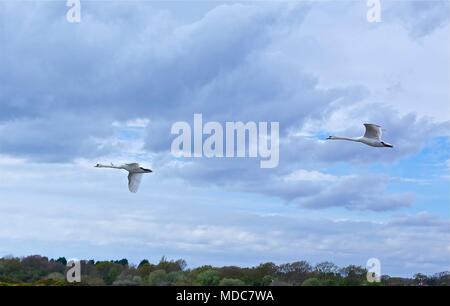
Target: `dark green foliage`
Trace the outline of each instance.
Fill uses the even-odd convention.
[[[139,263],[138,268],[142,267],[142,266],[150,264],[150,262],[146,259],[143,260]]]
[[[149,286],[160,286],[167,285],[169,284],[168,280],[168,276],[166,271],[161,269],[159,269],[150,273],[150,274],[147,281]]]
[[[163,256],[160,261],[156,267],[157,269],[161,269],[167,272],[167,273],[171,272],[175,272],[182,271],[185,269],[187,264],[186,263],[183,259],[175,260],[177,261],[171,260],[167,260],[166,257]]]
[[[239,279],[229,278],[224,278],[219,282],[219,286],[242,286],[246,285],[243,281]]]
[[[321,281],[317,278],[311,277],[313,278],[309,278],[305,280],[302,284],[302,286],[319,286],[323,285]]]
[[[343,285],[347,285],[354,286],[363,284],[366,281],[367,269],[364,268],[359,266],[351,265],[341,269],[341,273],[344,277],[341,284]]]
[[[278,267],[276,275],[277,275],[279,279],[294,285],[300,285],[306,280],[313,270],[312,266],[308,262],[304,261],[299,261],[297,262],[283,264]]]
[[[58,262],[65,266],[67,265],[67,261],[65,257],[60,257],[55,261]]]
[[[117,263],[124,266],[128,266],[128,260],[126,259],[120,259],[122,260],[114,261],[114,263]]]
[[[38,255],[33,255],[21,259],[17,258],[0,258],[0,277],[8,277],[19,283],[25,283],[34,282],[44,278],[49,274],[53,272],[58,272],[63,273],[66,267],[62,263],[55,261],[49,261],[47,257],[43,257]]]
[[[122,266],[124,265],[114,262],[102,261],[104,262],[96,262],[95,266],[96,266],[97,270],[102,278],[106,285],[111,285],[116,279],[121,272],[124,267]]]
[[[197,281],[199,285],[204,286],[216,286],[220,283],[220,278],[218,272],[214,269],[209,269],[199,273],[196,278]]]
[[[60,256],[57,260],[37,255],[20,258],[12,257],[0,257],[0,286],[17,285],[21,286],[34,285],[54,286],[73,285],[95,285],[136,286],[141,285],[164,286],[181,286],[190,285],[213,286],[253,286],[257,285],[266,286],[270,285],[281,286],[375,286],[379,285],[394,286],[423,285],[450,285],[450,271],[445,271],[432,275],[416,274],[410,279],[383,275],[380,283],[369,283],[366,279],[367,271],[364,267],[352,265],[341,268],[330,262],[322,262],[313,267],[307,261],[300,261],[278,265],[270,262],[253,267],[241,267],[233,266],[215,267],[207,265],[188,270],[185,260],[169,260],[164,256],[157,264],[153,264],[146,260],[142,260],[137,267],[129,263],[127,259],[104,261],[85,260],[81,261],[81,283],[69,284],[66,280],[66,273],[69,269],[66,258]]]

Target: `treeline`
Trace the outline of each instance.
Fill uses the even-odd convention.
[[[151,263],[147,260],[142,260],[137,266],[129,263],[127,259],[112,261],[103,261],[85,260],[81,261],[81,283],[70,283],[66,282],[66,274],[69,269],[66,258],[51,259],[37,255],[20,258],[14,257],[4,257],[0,259],[0,285],[97,285],[138,286],[142,285],[159,286],[178,286],[189,285],[212,286],[256,286],[260,285],[265,286],[271,285],[280,286],[309,286],[388,285],[450,285],[450,272],[448,271],[429,276],[422,274],[417,274],[412,278],[390,277],[386,275],[382,276],[380,283],[369,283],[366,279],[367,270],[363,267],[352,265],[341,268],[330,262],[324,262],[313,266],[305,261],[301,261],[277,265],[273,263],[264,263],[255,267],[245,268],[235,266],[215,267],[206,265],[188,270],[186,263],[183,259],[175,260],[169,260],[164,257],[156,264]]]

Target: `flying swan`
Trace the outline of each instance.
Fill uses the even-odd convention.
[[[381,135],[382,133],[380,125],[366,123],[364,124],[365,128],[365,132],[364,136],[360,137],[352,138],[346,137],[330,136],[326,139],[329,140],[345,140],[359,142],[374,147],[388,147],[393,148],[393,145],[385,142],[381,140]]]
[[[128,177],[128,187],[130,192],[135,193],[136,193],[139,187],[142,177],[143,173],[150,173],[153,171],[152,170],[141,167],[138,163],[134,163],[124,164],[119,166],[115,166],[115,165],[111,163],[111,165],[106,165],[98,164],[94,167],[103,168],[109,168],[120,169],[125,170],[129,172]]]

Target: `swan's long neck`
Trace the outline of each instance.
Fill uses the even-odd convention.
[[[108,165],[97,164],[96,167],[105,168],[123,169],[123,167],[121,166],[117,166],[111,163],[112,164]]]
[[[336,140],[342,140],[353,141],[358,142],[361,140],[358,138],[345,137],[337,136],[331,136],[333,137],[330,139]]]

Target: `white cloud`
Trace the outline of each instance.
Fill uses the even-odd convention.
[[[320,181],[318,182],[334,181],[338,178],[337,177],[329,174],[318,172],[320,171],[308,171],[303,169],[299,169],[299,170],[294,171],[286,176],[285,175],[284,180],[289,181],[309,181],[313,182]]]

